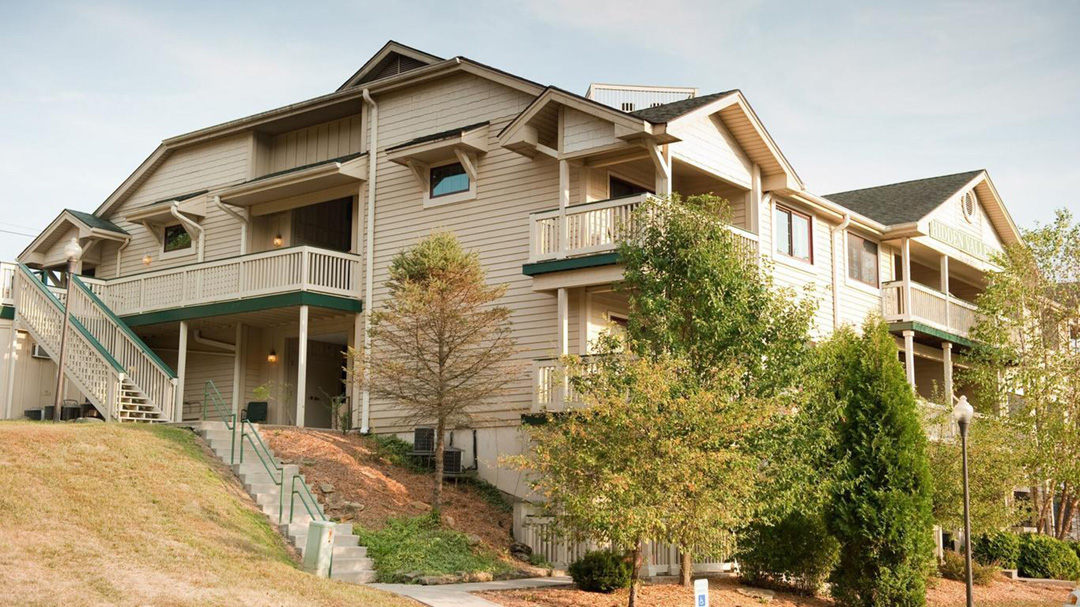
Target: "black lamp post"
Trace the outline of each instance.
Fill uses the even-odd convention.
[[[63,308],[64,318],[60,340],[60,349],[57,362],[58,368],[55,394],[54,399],[54,409],[53,418],[55,422],[60,422],[62,409],[65,368],[67,351],[67,334],[69,330],[71,314],[70,310],[73,280],[77,264],[83,253],[83,249],[79,244],[77,239],[73,237],[63,250],[67,261],[67,271],[66,294]]]
[[[964,504],[964,529],[966,580],[966,591],[967,607],[973,607],[972,539],[971,534],[969,485],[967,440],[969,428],[975,412],[965,396],[961,396],[952,412],[953,418],[958,424],[961,439],[962,451],[963,494]]]

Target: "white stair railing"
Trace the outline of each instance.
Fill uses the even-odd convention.
[[[174,420],[176,375],[145,343],[102,302],[80,278],[74,276],[69,307],[72,314],[87,330],[121,365],[129,384],[155,407],[162,418],[169,421]]]
[[[67,350],[63,372],[99,411],[108,420],[116,415],[116,405],[121,383],[124,377],[124,368],[85,327],[77,318],[72,318],[66,336]],[[17,324],[31,334],[35,342],[43,348],[55,362],[59,357],[65,312],[61,303],[30,271],[26,266],[20,265],[13,284]]]

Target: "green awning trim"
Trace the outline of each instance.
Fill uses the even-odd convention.
[[[141,326],[250,312],[301,305],[359,313],[363,308],[363,300],[346,298],[316,293],[302,292],[288,293],[208,304],[123,316],[123,321],[129,326]]]
[[[15,315],[15,307],[4,305],[6,306],[0,306],[0,320],[13,320]]]
[[[911,322],[891,323],[889,326],[891,332],[898,332],[910,330],[940,339],[968,348],[972,348],[976,345],[976,341],[915,321]]]
[[[523,265],[522,273],[529,276],[562,271],[613,265],[618,264],[618,253],[613,252],[595,255],[533,263]]]

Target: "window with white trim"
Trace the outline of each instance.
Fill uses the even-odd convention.
[[[847,237],[847,267],[848,277],[874,287],[879,287],[879,273],[878,244],[848,232]]]
[[[812,220],[811,216],[782,206],[777,205],[775,211],[776,250],[783,255],[811,263],[813,263],[813,255]]]
[[[178,224],[164,226],[162,244],[162,250],[164,254],[177,253],[191,249],[192,245],[192,240],[190,235],[182,225]]]
[[[471,186],[469,176],[466,170],[459,161],[429,168],[429,197],[433,199],[469,191]]]

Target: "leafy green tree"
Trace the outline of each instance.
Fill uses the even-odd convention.
[[[836,458],[841,464],[826,514],[827,526],[841,545],[839,565],[832,577],[832,595],[839,605],[866,607],[904,607],[925,605],[926,578],[932,559],[932,488],[926,453],[926,439],[919,418],[915,397],[899,361],[894,339],[880,319],[871,319],[864,325],[862,336],[844,328],[832,338],[838,342],[839,373],[833,380],[835,398],[844,404],[842,418],[837,429]]]
[[[627,295],[630,312],[628,326],[631,350],[640,357],[674,357],[689,366],[682,380],[691,392],[696,384],[708,384],[719,374],[737,374],[724,385],[725,397],[732,402],[752,403],[767,398],[778,412],[798,399],[792,388],[800,375],[796,370],[806,362],[814,306],[813,297],[797,298],[795,292],[775,286],[753,247],[729,231],[729,202],[710,194],[683,198],[676,194],[668,199],[654,199],[642,204],[633,217],[633,236],[622,243],[618,253],[625,268],[620,290]],[[695,500],[684,499],[669,511],[671,538],[680,548],[682,583],[689,586],[694,554],[714,542],[718,527],[728,531],[749,521],[755,509],[744,505],[729,511],[744,515],[715,517],[710,512],[713,503],[731,503],[730,498],[708,497],[705,490],[730,491],[735,479],[726,479],[716,470],[716,484],[701,485]],[[756,435],[743,435],[744,450],[765,444]],[[687,474],[701,477],[700,472],[689,468]],[[690,462],[672,462],[672,466],[685,466]],[[772,415],[768,421],[775,424],[779,417]],[[759,452],[761,459],[777,460]]]
[[[549,416],[546,423],[527,427],[533,452],[513,461],[534,474],[533,488],[543,497],[562,528],[573,531],[576,535],[631,551],[634,575],[628,604],[636,605],[644,541],[665,538],[705,543],[721,541],[724,530],[741,525],[754,511],[754,487],[761,479],[760,459],[747,448],[746,437],[760,430],[770,417],[767,400],[738,397],[741,369],[721,369],[711,378],[686,381],[694,372],[687,359],[661,354],[654,357],[635,357],[627,347],[605,346],[606,355],[587,360],[569,356],[566,362],[571,384],[583,406]]]
[[[438,516],[442,492],[446,430],[471,420],[470,410],[502,392],[522,372],[520,366],[512,361],[516,348],[511,334],[510,309],[494,304],[505,294],[506,285],[488,286],[478,255],[464,250],[454,234],[438,231],[411,248],[396,254],[389,267],[389,298],[372,315],[370,330],[374,351],[370,357],[361,352],[351,352],[355,381],[364,381],[375,396],[390,400],[404,411],[408,420],[418,423],[436,423],[435,472],[432,495],[433,513]]]
[[[1024,242],[1009,244],[994,261],[1002,270],[989,273],[986,291],[977,299],[981,314],[971,334],[978,343],[970,357],[971,367],[962,377],[980,392],[980,400],[991,405],[989,412],[1008,413],[1008,419],[1025,438],[1014,446],[1030,478],[1039,529],[1046,534],[1054,529],[1059,538],[1066,534],[1080,498],[1080,229],[1068,211],[1059,210],[1053,222],[1024,232]],[[1053,502],[1060,501],[1059,518],[1052,521]]]

